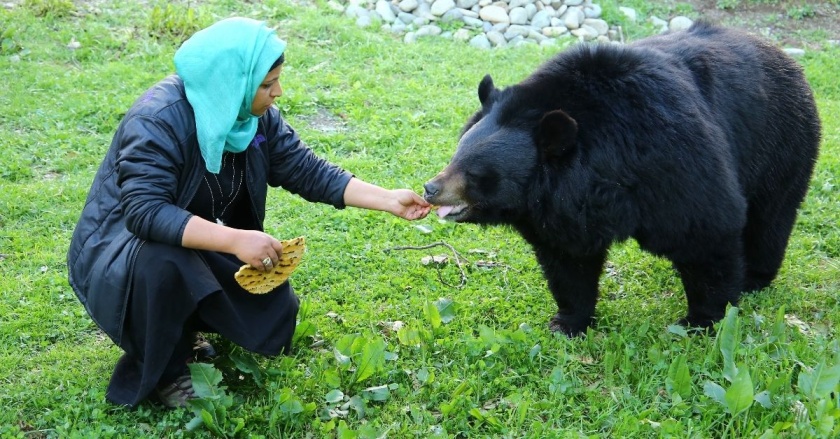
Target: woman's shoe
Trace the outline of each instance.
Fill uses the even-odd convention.
[[[170,408],[182,408],[187,406],[187,401],[196,398],[190,374],[188,373],[177,378],[170,384],[159,386],[155,389],[156,396],[163,405]]]
[[[201,362],[213,360],[219,356],[213,345],[211,345],[201,332],[194,333],[193,354],[196,361]]]

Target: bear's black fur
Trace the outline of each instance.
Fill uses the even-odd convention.
[[[772,45],[735,30],[699,23],[686,31],[655,36],[627,45],[579,45],[552,58],[519,84],[497,90],[488,74],[477,88],[481,109],[465,123],[456,152],[445,170],[425,185],[427,201],[441,206],[437,215],[459,222],[512,225],[533,247],[558,307],[549,328],[571,335],[584,331],[592,323],[601,271],[611,244],[633,237],[643,249],[669,259],[681,277],[688,302],[688,313],[680,323],[707,328],[723,316],[728,303],[736,304],[742,292],[765,288],[778,273],[800,204],[805,196],[818,153],[820,126],[813,95],[798,64]]]

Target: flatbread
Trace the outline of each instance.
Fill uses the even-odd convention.
[[[270,271],[261,271],[248,264],[242,266],[237,273],[234,274],[235,279],[243,289],[254,294],[265,294],[273,290],[285,282],[300,263],[305,249],[305,239],[303,236],[281,242],[283,250],[279,260]]]

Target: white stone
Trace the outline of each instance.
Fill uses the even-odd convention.
[[[533,2],[529,4],[524,7],[528,14],[528,19],[531,20],[535,15],[538,11],[537,8]]]
[[[575,29],[579,28],[584,18],[584,14],[582,12],[579,8],[569,8],[566,12],[561,18],[565,26],[570,29]]]
[[[391,8],[391,4],[386,0],[378,0],[375,7],[375,12],[379,14],[383,21],[390,23],[392,23],[396,20],[396,16],[394,12]]]
[[[467,41],[471,38],[470,36],[470,32],[465,28],[461,28],[456,31],[455,31],[453,35],[453,39],[457,41]]]
[[[403,11],[404,12],[410,12],[417,8],[419,4],[417,0],[401,0],[398,5],[399,9]]]
[[[506,30],[505,37],[509,40],[516,36],[526,36],[532,31],[529,27],[521,25],[512,25]]]
[[[552,26],[553,27],[547,27],[542,29],[542,34],[548,37],[557,37],[568,33],[569,32],[567,28],[560,26],[556,27]]]
[[[448,11],[455,8],[455,4],[454,0],[436,0],[431,7],[431,12],[433,16],[439,17],[443,15]]]
[[[465,17],[478,18],[479,14],[478,13],[468,9],[460,9],[459,7],[458,11],[461,12],[462,16]]]
[[[480,19],[471,17],[464,16],[462,19],[467,26],[469,26],[477,28],[481,28],[484,22]]]
[[[689,18],[684,16],[678,16],[671,19],[668,25],[669,30],[674,31],[679,31],[688,29],[694,22]]]
[[[606,35],[609,29],[609,24],[605,21],[601,19],[593,19],[589,18],[584,20],[583,24],[591,27],[595,29],[598,35]]]
[[[540,29],[547,27],[551,25],[551,19],[550,14],[547,10],[543,10],[536,13],[531,20],[531,26]]]
[[[518,7],[510,10],[509,15],[510,23],[515,24],[523,25],[528,23],[528,18],[527,11],[522,7]]]
[[[796,48],[783,48],[783,51],[789,55],[789,56],[796,57],[800,57],[804,56],[806,52],[805,51],[804,49]]]
[[[628,7],[619,7],[620,12],[622,12],[631,22],[635,22],[637,19],[637,13],[635,9]]]
[[[486,33],[487,38],[495,47],[499,47],[507,45],[507,41],[504,37],[503,34],[497,31],[491,31]]]
[[[598,4],[594,4],[592,5],[588,5],[584,7],[584,13],[587,18],[599,18],[602,13],[602,9]]]
[[[482,49],[489,49],[493,47],[490,42],[484,34],[479,34],[471,39],[469,43],[471,46],[476,47]]]
[[[496,6],[487,6],[480,9],[479,15],[482,20],[487,21],[493,23],[509,23],[510,19],[506,11],[502,7]]]
[[[327,4],[328,8],[336,12],[343,12],[345,8],[341,4],[334,0],[331,0],[327,2]]]
[[[368,16],[368,11],[364,8],[359,6],[353,5],[349,5],[345,10],[345,15],[350,18],[357,18],[361,16]]]

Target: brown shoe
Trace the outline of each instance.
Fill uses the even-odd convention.
[[[212,344],[211,345],[201,332],[194,333],[193,355],[196,361],[201,362],[213,360],[218,357],[217,352]]]
[[[171,408],[179,408],[186,407],[188,400],[196,398],[190,374],[189,373],[176,377],[175,381],[169,384],[157,387],[155,391],[156,395],[161,403],[165,406]]]

